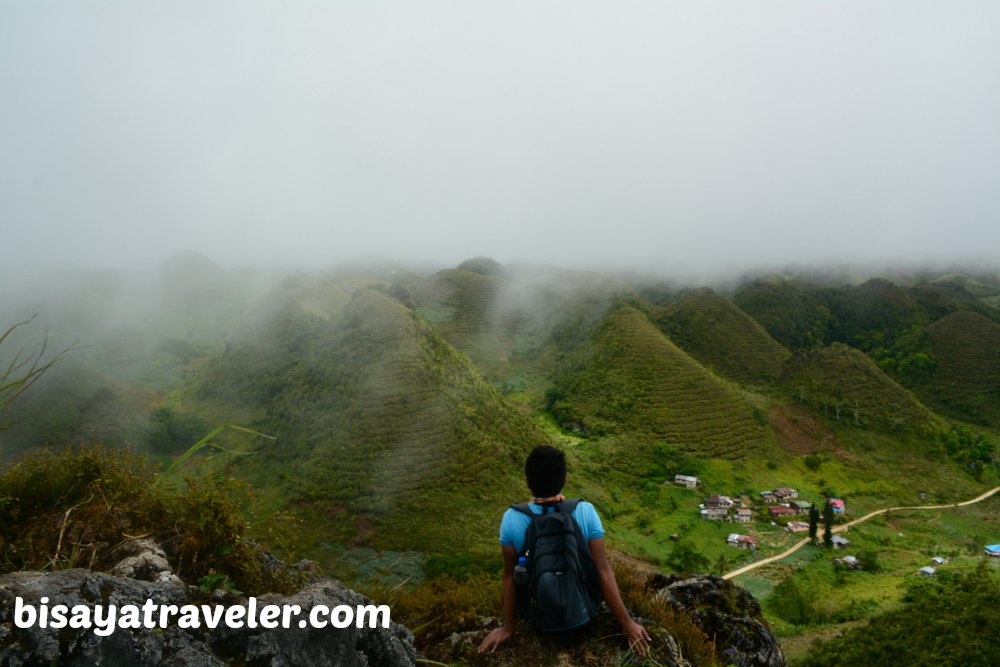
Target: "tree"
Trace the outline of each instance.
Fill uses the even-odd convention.
[[[676,571],[682,573],[687,573],[702,572],[708,569],[711,562],[686,539],[682,539],[675,544],[674,548],[667,559],[667,564]]]
[[[714,566],[713,571],[718,573],[720,576],[726,572],[729,569],[730,563],[729,559],[725,553],[722,553],[717,559]]]
[[[814,622],[817,618],[821,601],[828,597],[826,587],[813,581],[805,581],[800,577],[790,576],[777,585],[773,590],[766,603],[777,616],[790,623],[798,625]]]
[[[861,565],[862,569],[869,572],[876,573],[882,570],[878,556],[878,552],[872,549],[868,549],[860,552],[858,559]]]
[[[818,525],[820,517],[819,511],[814,503],[810,506],[809,515],[809,536],[812,541],[815,542],[818,531]]]
[[[832,547],[832,528],[834,513],[832,506],[828,500],[822,512],[824,527],[824,546],[828,548]]]

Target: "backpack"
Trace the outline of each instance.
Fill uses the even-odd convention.
[[[514,504],[513,509],[529,516],[531,520],[526,532],[524,550],[518,555],[526,558],[526,573],[515,571],[517,614],[529,620],[536,631],[554,632],[579,628],[589,624],[595,617],[600,598],[597,570],[582,532],[572,514],[580,499],[575,499],[544,506],[542,515],[533,513],[528,504]]]

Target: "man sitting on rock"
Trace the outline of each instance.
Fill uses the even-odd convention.
[[[579,569],[592,572],[601,595],[618,621],[630,647],[639,655],[646,655],[650,638],[646,630],[632,619],[624,605],[612,570],[606,556],[603,538],[604,532],[600,519],[592,504],[582,501],[567,501],[561,492],[566,480],[567,469],[564,452],[545,445],[534,448],[525,462],[526,481],[533,495],[530,504],[513,506],[504,513],[500,529],[500,542],[504,565],[503,574],[503,626],[492,631],[481,643],[478,652],[495,651],[499,645],[513,636],[517,614],[530,616],[535,628],[545,629],[546,619],[539,619],[537,609],[545,607],[544,592],[545,587],[566,585],[566,581],[551,578],[542,581],[549,569],[538,564],[545,557],[559,559],[557,537],[543,537],[547,529],[541,527],[540,518],[545,513],[559,512],[562,502],[566,513],[572,508],[571,518],[575,525],[571,532],[583,538],[578,560],[572,552],[569,558]],[[535,554],[531,553],[530,539],[535,539]],[[568,536],[566,544],[575,545],[577,540]],[[516,582],[515,569],[525,581]],[[531,595],[531,605],[523,597]],[[572,565],[565,574],[573,575]],[[563,617],[574,617],[572,612]],[[594,582],[585,582],[584,588]],[[560,578],[565,573],[556,572]]]

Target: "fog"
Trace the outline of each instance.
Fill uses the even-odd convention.
[[[795,263],[996,260],[1000,234],[1000,4],[991,1],[691,2],[298,2],[42,3],[27,1],[0,3],[0,214],[7,267],[66,262],[92,267],[143,268],[183,250],[196,250],[227,266],[322,267],[347,258],[374,256],[451,265],[480,254],[506,262],[553,262],[565,266],[647,267],[699,273]]]

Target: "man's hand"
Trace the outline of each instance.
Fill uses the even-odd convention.
[[[623,627],[623,631],[626,637],[629,647],[634,650],[637,655],[642,656],[646,656],[651,639],[645,628],[633,620],[629,620]]]
[[[478,653],[482,653],[488,650],[495,652],[497,647],[504,642],[509,639],[514,635],[514,630],[501,625],[501,627],[495,629],[483,640],[478,649]]]

